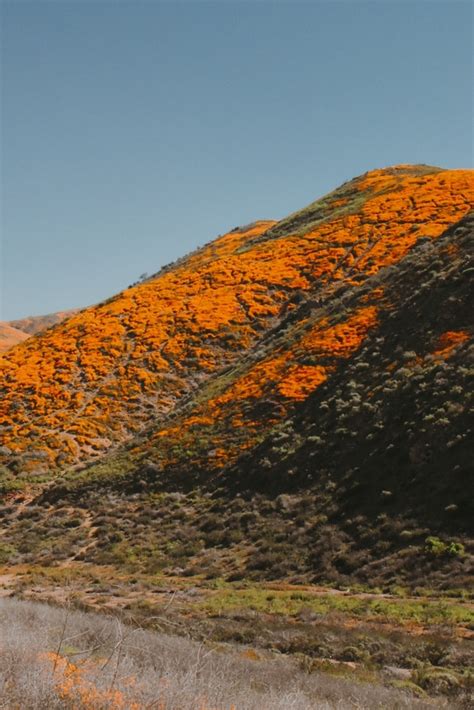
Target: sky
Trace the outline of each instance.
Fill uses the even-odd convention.
[[[353,177],[371,169],[399,163],[423,163],[454,168],[472,166],[472,3],[461,0],[314,0],[310,2],[166,0],[1,0],[1,320],[94,304],[228,230],[261,218],[280,219]]]

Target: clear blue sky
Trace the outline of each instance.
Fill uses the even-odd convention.
[[[94,303],[126,287],[129,283],[233,227],[260,218],[280,218],[367,169],[403,162],[421,162],[447,167],[470,167],[472,160],[472,3],[454,0],[273,2],[264,0],[207,2],[66,0],[55,2],[2,0],[2,319],[9,319]]]

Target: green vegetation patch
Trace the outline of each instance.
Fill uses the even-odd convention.
[[[367,596],[347,595],[336,593],[319,593],[300,591],[287,591],[273,590],[263,587],[240,589],[224,586],[200,603],[201,608],[211,614],[221,614],[240,609],[248,609],[263,613],[296,616],[307,610],[317,614],[341,613],[366,618],[374,617],[390,622],[403,624],[413,622],[435,624],[472,624],[474,620],[474,612],[469,606],[445,600],[439,601],[420,599],[371,598]]]

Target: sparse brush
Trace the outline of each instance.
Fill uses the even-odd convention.
[[[303,710],[342,708],[426,708],[431,707],[402,691],[327,676],[317,671],[309,673],[298,669],[294,662],[280,658],[263,658],[258,654],[232,646],[201,643],[144,630],[137,626],[123,624],[117,618],[84,613],[32,602],[2,599],[0,603],[0,634],[2,650],[0,658],[0,709],[5,710],[73,710],[141,710],[146,708],[160,710]]]

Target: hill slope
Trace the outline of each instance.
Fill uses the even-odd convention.
[[[60,311],[45,315],[35,316],[31,316],[21,319],[14,320],[9,322],[11,326],[21,331],[30,335],[33,335],[42,331],[65,320],[78,311],[78,309],[70,309],[72,310]]]
[[[0,353],[4,352],[26,339],[29,335],[21,330],[14,327],[6,322],[0,322]]]
[[[0,322],[0,354],[10,349],[20,342],[22,342],[32,335],[40,332],[56,324],[61,322],[77,311],[72,310],[70,311],[63,311],[43,316],[32,316],[27,318],[5,322]]]
[[[7,464],[42,475],[53,468],[89,460],[126,441],[166,416],[219,372],[239,362],[245,353],[258,354],[255,346],[264,347],[265,338],[303,299],[314,299],[317,304],[328,303],[337,291],[361,287],[370,276],[398,261],[422,238],[435,238],[466,213],[472,202],[472,174],[467,171],[445,171],[425,166],[399,166],[391,169],[377,170],[344,184],[341,188],[281,222],[260,222],[220,237],[197,252],[104,303],[88,308],[7,353],[1,360],[0,385],[4,394],[0,414]],[[301,323],[290,345],[281,344],[277,359],[273,356],[251,369],[221,401],[218,396],[195,417],[224,417],[235,429],[241,420],[241,399],[267,399],[262,395],[276,382],[281,414],[327,379],[338,363],[361,345],[367,331],[377,322],[376,294],[344,322],[335,323],[312,316],[311,328]],[[213,455],[226,464],[228,456],[217,445]],[[258,418],[252,425],[260,435],[261,422]],[[242,443],[235,439],[232,445],[238,451]]]
[[[243,577],[338,581],[354,577],[366,583],[423,580],[442,587],[466,582],[471,541],[469,491],[467,368],[472,337],[472,220],[473,175],[467,171],[441,171],[423,166],[401,166],[371,173],[347,183],[326,198],[278,223],[260,223],[229,233],[147,281],[21,345],[4,357],[6,461],[4,491],[32,482],[39,473],[37,496],[26,512],[10,513],[5,539],[21,560],[71,559],[124,564],[142,569]],[[60,480],[44,482],[63,461],[66,467]],[[77,521],[66,532],[63,517]]]

